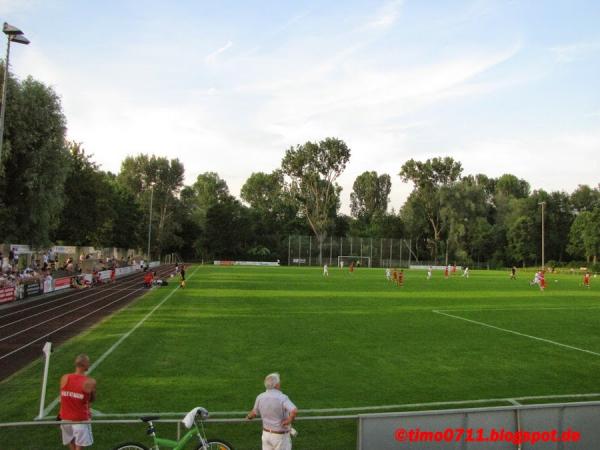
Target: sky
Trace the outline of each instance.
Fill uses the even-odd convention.
[[[419,160],[448,155],[463,163],[464,174],[482,173],[495,177],[509,172],[529,181],[533,189],[573,191],[579,184],[600,184],[600,1],[447,0],[309,1],[150,1],[0,0],[0,19],[21,28],[32,43],[28,46],[13,46],[10,60],[13,73],[20,79],[30,75],[52,86],[60,94],[68,125],[68,138],[81,143],[105,171],[118,172],[124,156],[145,153],[180,159],[185,164],[187,185],[206,171],[218,171],[236,197],[250,173],[277,169],[287,148],[331,136],[343,139],[352,150],[351,159],[339,182],[342,186],[342,211],[349,212],[349,197],[355,177],[368,169],[392,176],[391,208],[399,209],[412,189],[397,176],[403,163],[412,158]]]

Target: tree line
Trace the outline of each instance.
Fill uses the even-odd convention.
[[[66,121],[59,97],[53,89],[30,77],[21,81],[9,76],[4,150],[0,170],[0,240],[6,243],[22,243],[41,248],[57,243],[80,246],[146,248],[150,216],[152,221],[151,253],[153,257],[175,252],[185,259],[238,259],[287,260],[287,236],[313,234],[320,250],[327,236],[346,236],[411,239],[414,256],[420,260],[468,264],[486,262],[494,266],[541,263],[541,202],[545,211],[545,259],[555,265],[571,261],[596,263],[600,247],[600,186],[581,185],[573,192],[532,190],[528,182],[509,173],[494,179],[483,174],[464,175],[461,163],[447,156],[424,161],[408,160],[399,168],[390,168],[398,181],[412,184],[412,191],[403,205],[389,209],[392,176],[366,170],[355,179],[350,196],[350,215],[341,214],[339,179],[351,157],[351,149],[341,139],[333,138],[292,146],[283,153],[280,167],[270,172],[252,173],[243,185],[239,199],[230,193],[227,183],[216,172],[201,173],[191,186],[184,183],[185,165],[177,159],[143,154],[125,157],[117,174],[101,170],[80,143],[66,141]]]

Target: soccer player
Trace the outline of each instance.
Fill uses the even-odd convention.
[[[392,271],[392,281],[395,283],[397,283],[398,273],[396,269],[394,268]]]
[[[545,276],[545,272],[543,269],[540,273],[539,285],[541,291],[544,291],[546,287]]]
[[[342,260],[340,260],[339,267],[341,269],[345,268],[344,267],[344,261]]]
[[[432,266],[429,266],[428,269],[427,276],[427,280],[431,279],[432,277]]]
[[[456,263],[455,262],[452,268],[452,272],[453,274],[456,273],[457,269]]]
[[[447,278],[449,277],[449,266],[445,266],[444,273],[444,277]]]
[[[397,276],[397,283],[398,287],[402,287],[403,286],[404,278],[404,273],[402,268],[398,273]]]
[[[516,273],[517,269],[516,266],[513,265],[512,269],[511,270],[511,275],[510,279],[515,280],[516,278]]]
[[[588,288],[590,288],[590,275],[589,271],[586,271],[586,272],[583,279],[583,285]]]
[[[391,281],[391,272],[390,268],[387,268],[385,272],[386,275],[386,279],[389,281]]]
[[[464,270],[463,271],[462,277],[469,278],[469,270],[468,266],[465,266]]]
[[[185,265],[182,264],[180,271],[180,286],[181,288],[185,288],[186,283],[185,282]]]
[[[530,286],[537,285],[539,285],[540,284],[541,272],[539,271],[535,273],[534,278],[530,283]]]
[[[351,274],[354,270],[354,261],[352,261],[349,266],[349,271]]]
[[[327,276],[329,276],[328,269],[328,265],[326,264],[324,264],[323,269],[323,276],[329,277]]]

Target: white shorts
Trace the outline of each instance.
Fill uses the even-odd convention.
[[[263,430],[262,437],[262,450],[291,450],[292,446],[290,433],[283,434],[279,434],[268,432]]]
[[[93,445],[93,438],[91,424],[65,424],[61,426],[63,445],[69,445],[72,441],[78,446],[84,447]]]

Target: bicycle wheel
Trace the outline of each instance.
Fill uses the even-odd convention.
[[[198,445],[195,450],[234,450],[233,446],[230,444],[224,441],[220,440],[208,440],[206,446],[202,446],[201,444]]]
[[[112,449],[115,450],[149,450],[148,447],[147,447],[142,444],[135,442],[128,442],[126,443],[122,443]]]

